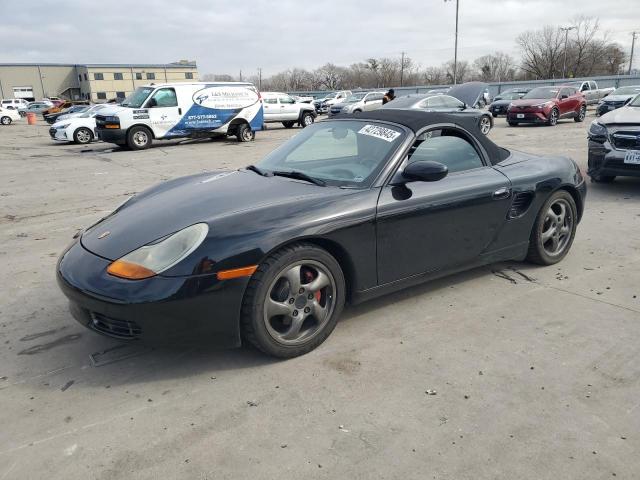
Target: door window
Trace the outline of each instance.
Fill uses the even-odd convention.
[[[288,96],[280,96],[279,98],[279,102],[282,104],[294,104],[295,102],[296,101],[292,98]]]
[[[433,130],[423,133],[414,144],[411,149],[407,163],[412,163],[418,161],[432,161],[447,165],[449,173],[454,173],[479,168],[484,166],[481,156],[473,145],[464,133],[458,130],[445,128]]]
[[[594,83],[596,82],[590,81],[589,84],[591,90],[595,90],[597,89],[597,85]]]
[[[157,90],[149,101],[149,107],[175,107],[178,105],[175,90],[172,88],[164,88]]]
[[[451,108],[455,109],[456,108],[463,108],[464,104],[459,100],[453,97],[442,95],[440,98],[443,106],[447,108]]]
[[[275,98],[264,98],[263,100],[265,104],[277,104],[277,99]]]

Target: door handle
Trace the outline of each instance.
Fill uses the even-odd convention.
[[[510,188],[504,187],[502,187],[495,191],[494,191],[492,196],[494,200],[500,200],[509,198],[511,196],[511,192]]]
[[[181,115],[182,114],[182,110],[179,106],[178,110],[178,114]]]

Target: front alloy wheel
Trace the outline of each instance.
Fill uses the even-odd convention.
[[[252,277],[246,291],[242,309],[242,329],[244,338],[265,353],[282,358],[290,358],[304,354],[314,349],[324,341],[334,329],[345,302],[345,281],[341,268],[333,256],[318,246],[302,243],[282,248],[263,261]]]
[[[482,116],[480,120],[479,127],[482,134],[486,135],[490,132],[491,128],[491,121],[489,117],[487,116]]]
[[[548,123],[550,126],[554,126],[558,123],[559,114],[558,110],[554,107],[549,114]]]

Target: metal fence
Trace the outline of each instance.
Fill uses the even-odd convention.
[[[634,85],[640,85],[640,75],[617,75],[615,76],[604,76],[577,78],[542,80],[500,82],[488,83],[490,95],[493,98],[502,91],[513,88],[531,88],[542,86],[560,85],[568,82],[583,81],[587,80],[594,81],[598,84],[599,88],[616,87]],[[426,93],[431,90],[443,89],[451,87],[451,85],[429,85],[427,86],[411,86],[377,88],[357,89],[357,91],[384,91],[393,88],[396,96],[401,96],[416,93]],[[305,94],[316,96],[329,92],[321,91],[293,91],[288,93],[295,95]]]

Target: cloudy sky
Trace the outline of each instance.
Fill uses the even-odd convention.
[[[184,59],[197,60],[200,73],[221,73],[253,75],[260,66],[266,76],[291,67],[314,68],[328,62],[345,65],[374,56],[399,56],[403,50],[421,66],[438,65],[453,57],[455,1],[433,0],[252,0],[241,2],[214,0],[95,1],[85,0],[0,0],[0,62],[137,63],[163,63]],[[460,0],[460,32],[459,57],[468,60],[499,50],[518,56],[514,40],[520,32],[550,24],[566,23],[577,14],[597,17],[612,39],[630,49],[631,31],[640,29],[640,0],[617,0],[611,3],[603,0]]]

